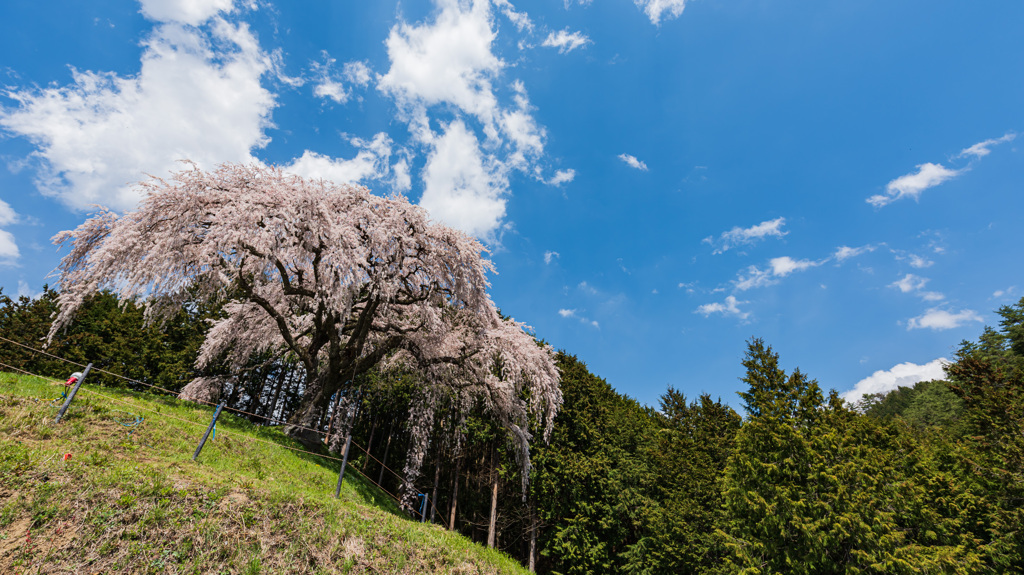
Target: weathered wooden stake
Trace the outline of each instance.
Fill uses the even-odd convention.
[[[426,513],[429,501],[429,495],[425,493],[421,494],[424,498],[421,510],[421,523],[425,522]]]
[[[336,499],[340,497],[340,492],[345,471],[346,471],[347,461],[349,454],[351,439],[351,430],[346,438],[342,462],[336,489],[335,496]]]
[[[194,453],[192,460],[195,461],[199,455],[212,431],[213,431],[220,413],[225,404],[223,401],[218,406],[213,415],[211,422],[203,436]]]
[[[69,393],[65,401],[59,410],[56,416],[55,423],[59,423],[64,415],[85,379],[91,369],[92,363],[89,363],[86,367],[82,375]]]

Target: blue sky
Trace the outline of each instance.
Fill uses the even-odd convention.
[[[0,4],[0,279],[5,294],[37,294],[60,258],[48,238],[83,221],[92,203],[126,211],[139,199],[130,183],[175,169],[182,157],[208,167],[230,160],[276,164],[304,175],[365,184],[380,194],[404,193],[439,219],[484,239],[498,270],[491,292],[497,305],[555,346],[576,355],[619,390],[653,406],[669,384],[692,396],[705,391],[736,405],[746,339],[757,335],[780,352],[785,369],[799,367],[826,387],[855,394],[938,376],[940,360],[999,318],[992,311],[1024,296],[1021,261],[1024,167],[1019,133],[1024,126],[1024,3],[661,0],[363,2],[228,0],[58,1],[42,3],[17,0]]]

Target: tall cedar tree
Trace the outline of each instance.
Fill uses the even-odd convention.
[[[952,389],[964,402],[964,417],[973,456],[969,461],[969,474],[984,491],[986,501],[991,505],[987,527],[993,537],[987,551],[992,570],[1003,572],[1024,572],[1024,298],[1012,306],[1004,306],[997,311],[1001,318],[999,331],[987,326],[978,342],[963,342],[954,363],[947,367]]]
[[[913,439],[847,409],[834,391],[825,403],[817,383],[796,370],[789,377],[779,368],[777,355],[759,339],[751,340],[744,363],[749,390],[741,394],[749,415],[736,440],[736,449],[725,471],[724,491],[726,516],[723,533],[732,554],[727,563],[731,571],[748,574],[775,573],[849,573],[975,572],[981,565],[972,540],[957,523],[961,509],[945,500],[963,495],[956,485],[930,481],[935,472],[932,462],[918,453]],[[945,501],[933,503],[941,495]]]

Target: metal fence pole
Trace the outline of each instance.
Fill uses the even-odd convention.
[[[65,401],[59,410],[56,416],[55,423],[60,423],[61,420],[71,403],[92,367],[91,361],[86,367],[82,375],[78,380],[68,395]]]
[[[351,441],[351,430],[346,439],[344,450],[343,457],[338,480],[336,490],[334,497],[339,499],[343,479],[347,464],[347,459],[348,459]]]
[[[211,422],[208,427],[194,453],[192,460],[195,461],[203,448],[211,432],[215,426],[220,413],[226,403],[222,402],[218,406],[213,415]]]

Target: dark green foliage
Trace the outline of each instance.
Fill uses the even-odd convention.
[[[431,493],[437,522],[447,524],[458,484],[455,529],[482,545],[487,539],[492,489],[497,484],[496,546],[526,564],[532,527],[537,527],[537,572],[565,574],[787,573],[957,573],[1024,572],[1024,307],[1024,300],[1001,309],[999,328],[985,328],[977,342],[963,342],[947,381],[928,381],[863,400],[853,410],[798,370],[783,372],[777,354],[759,338],[750,341],[743,361],[746,389],[739,394],[747,419],[705,394],[692,400],[670,386],[656,411],[620,394],[573,355],[558,354],[564,403],[549,443],[533,442],[533,469],[526,498],[507,434],[482,409],[435,397],[433,423],[415,490]],[[145,326],[140,308],[100,293],[82,309],[78,323],[55,339],[50,352],[175,391],[197,374],[191,366],[212,310],[190,310],[162,326]],[[375,460],[356,450],[349,461],[354,470],[396,492],[412,442],[407,423],[414,408],[422,402],[409,373],[371,371],[353,381],[355,443],[369,448]],[[260,415],[285,418],[304,391],[294,363],[256,360],[226,388],[228,405]],[[47,288],[39,299],[0,297],[0,335],[40,348],[54,310],[55,293]],[[68,365],[0,341],[0,363],[63,379],[72,369]],[[16,450],[0,453],[0,464],[16,475],[20,459]],[[125,381],[98,373],[93,381],[123,386]],[[320,425],[337,436],[336,422],[325,415]],[[203,375],[228,374],[223,366]],[[343,404],[336,396],[331,413]]]
[[[1024,297],[1016,305],[1002,307],[998,312],[1002,318],[999,332],[987,327],[978,343],[963,342],[956,362],[947,368],[952,391],[963,400],[965,423],[971,451],[967,471],[981,489],[990,508],[987,526],[993,539],[988,547],[988,557],[993,570],[1024,572],[1024,437]]]
[[[142,309],[131,302],[120,302],[110,292],[101,292],[90,298],[79,313],[78,318],[73,326],[57,335],[47,349],[50,354],[82,364],[92,362],[97,370],[90,375],[91,380],[111,386],[126,386],[124,379],[102,374],[99,369],[176,391],[198,375],[193,365],[210,314],[205,310],[183,311],[163,326],[145,325]],[[0,335],[36,349],[43,347],[56,306],[57,293],[45,286],[43,293],[34,300],[24,296],[14,299],[0,293]],[[64,379],[79,368],[41,354],[31,352],[5,341],[0,341],[0,362],[21,369],[59,379]]]
[[[560,353],[557,359],[562,376],[563,407],[557,418],[550,445],[537,449],[534,456],[535,473],[533,487],[541,521],[547,525],[541,536],[541,570],[567,574],[620,572],[626,559],[624,554],[639,541],[653,504],[648,478],[650,473],[641,453],[654,426],[652,414],[635,401],[617,394],[607,382],[593,375],[575,357]]]
[[[743,394],[750,416],[737,435],[735,451],[725,471],[724,490],[726,516],[722,533],[730,550],[729,570],[742,573],[826,573],[971,572],[979,569],[980,562],[971,537],[958,524],[965,508],[973,503],[963,486],[938,474],[933,463],[911,437],[890,426],[884,426],[847,409],[834,391],[826,404],[817,385],[796,371],[788,378],[778,366],[778,356],[759,340],[751,341],[745,362],[750,390]]]
[[[964,410],[963,402],[949,387],[948,382],[936,380],[917,382],[913,387],[901,387],[886,394],[879,394],[860,404],[865,415],[883,421],[902,420],[917,431],[933,430],[957,437],[962,435],[963,427],[961,423]]]

